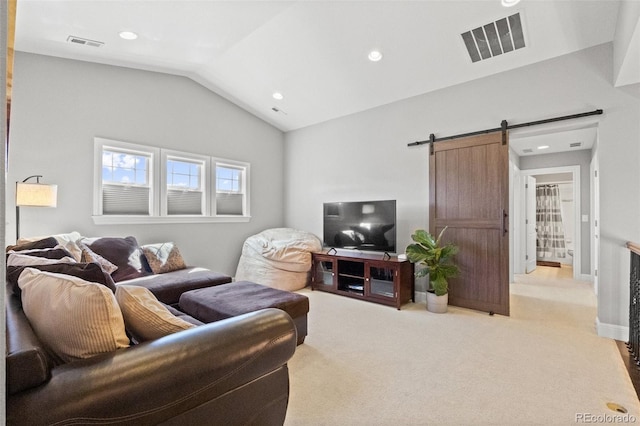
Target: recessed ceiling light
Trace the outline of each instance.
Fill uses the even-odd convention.
[[[278,92],[274,92],[272,95],[273,98],[277,100],[282,100],[284,97],[282,93]]]
[[[126,40],[134,40],[138,38],[138,36],[135,32],[127,31],[121,31],[119,34],[120,37]]]
[[[383,55],[382,54],[380,51],[376,50],[372,50],[368,55],[369,60],[376,62],[381,60]]]
[[[540,150],[548,149],[550,147],[547,145],[541,145],[543,146],[538,146],[537,149]]]
[[[519,0],[501,0],[501,2],[502,6],[507,7],[511,7],[519,3],[521,1]]]

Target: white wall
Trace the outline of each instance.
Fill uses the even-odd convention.
[[[598,315],[599,323],[616,328],[628,324],[628,252],[625,247],[626,240],[640,240],[640,223],[637,212],[640,208],[640,171],[637,166],[640,159],[640,100],[628,91],[614,88],[612,84],[612,44],[606,44],[534,65],[452,87],[285,134],[286,168],[285,219],[286,225],[307,229],[321,235],[322,228],[321,207],[323,201],[374,198],[394,198],[398,200],[398,246],[407,246],[412,229],[428,226],[428,150],[426,146],[409,148],[406,143],[427,139],[430,133],[446,136],[499,126],[504,118],[513,124],[603,108],[604,113],[599,120],[600,154],[602,220],[600,281]]]
[[[233,276],[245,237],[269,227],[283,226],[283,136],[282,132],[187,78],[157,73],[23,53],[16,54],[10,138],[7,200],[14,200],[15,182],[33,174],[43,175],[44,182],[58,184],[58,205],[57,209],[21,208],[21,232],[22,236],[51,234],[75,230],[89,236],[136,236],[140,243],[175,241],[188,263],[208,267]],[[251,221],[247,223],[96,226],[92,222],[93,154],[93,140],[95,136],[250,162],[251,166]],[[13,243],[15,236],[15,205],[12,201],[7,204],[7,243]]]
[[[626,85],[636,83],[640,83],[640,75],[638,75],[638,52],[634,50],[638,48],[638,40],[640,29],[640,3],[636,0],[622,0],[619,5],[616,31],[613,43],[614,45],[614,55],[613,59],[614,73],[614,82],[616,86]]]

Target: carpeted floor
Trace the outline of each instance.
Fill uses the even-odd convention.
[[[431,314],[419,303],[405,305],[402,310],[306,289],[300,292],[310,297],[309,334],[289,363],[291,384],[290,401],[285,425],[565,425],[606,420],[622,423],[624,415],[606,408],[609,402],[620,404],[628,410],[627,420],[640,421],[640,404],[614,341],[597,336],[595,331],[596,301],[590,283],[577,282],[563,276],[559,268],[539,268],[536,273],[517,277],[511,289],[511,317],[498,316],[452,307],[447,314]]]

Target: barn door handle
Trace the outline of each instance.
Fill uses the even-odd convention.
[[[502,210],[503,218],[503,225],[502,223],[503,229],[503,236],[507,234],[508,232],[508,215],[505,209]]]

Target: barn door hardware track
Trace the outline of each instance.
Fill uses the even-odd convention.
[[[585,117],[595,115],[599,115],[603,114],[603,109],[598,109],[593,111],[582,113],[564,116],[517,124],[509,125],[507,120],[503,120],[500,127],[461,134],[438,138],[437,139],[433,133],[430,135],[428,140],[412,142],[408,144],[409,147],[430,144],[430,153],[433,154],[434,150],[433,146],[435,142],[441,142],[449,140],[501,131],[503,144],[507,143],[506,130],[545,124],[560,121]]]

